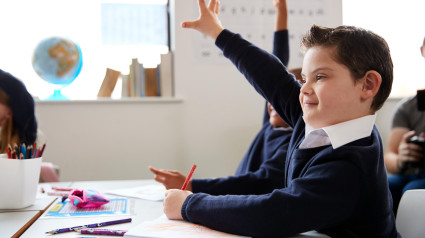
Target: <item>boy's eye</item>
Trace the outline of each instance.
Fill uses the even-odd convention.
[[[325,78],[325,76],[321,75],[317,75],[316,78],[318,80]]]

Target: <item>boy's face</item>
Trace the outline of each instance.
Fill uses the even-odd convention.
[[[303,111],[303,117],[306,123],[315,128],[321,128],[364,116],[358,113],[364,112],[361,107],[361,98],[360,94],[362,90],[362,83],[355,84],[352,76],[349,70],[346,66],[335,61],[332,57],[333,49],[324,47],[313,47],[306,52],[303,63],[302,74],[304,83],[301,89],[299,98]]]

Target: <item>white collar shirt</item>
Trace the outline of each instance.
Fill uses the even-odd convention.
[[[331,126],[315,129],[306,123],[305,130],[305,137],[299,147],[301,149],[312,148],[321,146],[330,145],[335,149],[349,143],[362,138],[369,136],[372,132],[375,121],[376,115],[370,115],[336,124]]]

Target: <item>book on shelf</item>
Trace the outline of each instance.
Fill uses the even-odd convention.
[[[132,60],[132,62],[129,66],[129,70],[128,87],[128,93],[129,97],[135,97],[135,69]]]
[[[160,57],[161,62],[158,66],[159,70],[159,77],[160,91],[160,95],[163,97],[173,97],[174,95],[174,90],[173,92],[174,87],[173,72],[173,56],[171,50],[169,53],[165,54],[161,54]]]
[[[97,97],[111,97],[112,93],[121,74],[121,72],[119,71],[114,70],[110,68],[108,68],[107,67],[105,76],[98,93]]]
[[[124,98],[129,97],[129,75],[127,74],[121,74],[122,86],[122,92],[121,97]]]
[[[174,97],[173,63],[173,56],[171,52],[160,55],[161,61],[159,65],[155,68],[145,68],[143,64],[139,63],[138,58],[132,58],[131,63],[129,66],[129,72],[128,76],[123,78],[122,97],[143,97],[147,96],[152,97]]]
[[[158,68],[145,68],[145,95],[148,96],[159,96],[158,94],[157,69]]]
[[[132,71],[134,74],[134,96],[137,97],[144,97],[145,95],[145,87],[144,83],[145,77],[145,72],[143,64],[141,64],[139,63],[137,58],[133,58],[132,61],[131,68],[132,66]]]

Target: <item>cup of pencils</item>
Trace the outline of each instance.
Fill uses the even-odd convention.
[[[45,145],[40,148],[35,145],[27,146],[23,145],[9,145],[6,150],[7,154],[0,156],[0,209],[20,209],[33,205],[36,197],[40,174],[42,159],[42,155]]]

